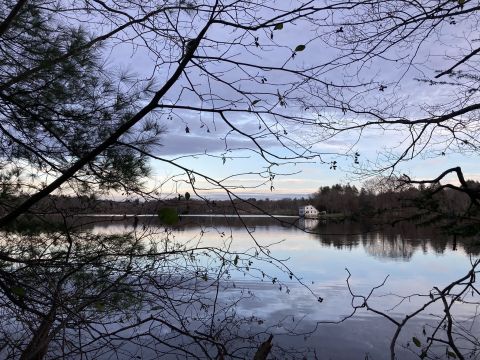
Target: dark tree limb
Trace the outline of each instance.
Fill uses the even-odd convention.
[[[10,12],[3,22],[0,23],[0,36],[3,36],[4,34],[7,30],[9,26],[10,25],[21,10],[26,4],[28,0],[19,0]]]
[[[40,191],[32,195],[24,202],[5,216],[0,219],[0,228],[5,226],[10,223],[39,201],[57,189],[63,184],[73,177],[77,171],[81,169],[113,144],[124,134],[152,111],[154,110],[161,99],[170,89],[180,77],[196,51],[196,47],[191,47],[186,53],[176,70],[159,91],[157,91],[149,103],[136,114],[122,125],[103,142],[98,146],[76,162],[73,165],[63,172],[63,174]],[[196,45],[198,45],[200,41],[206,33],[211,24],[211,19],[198,34]]]

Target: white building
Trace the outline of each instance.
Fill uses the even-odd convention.
[[[314,206],[310,205],[306,205],[306,206],[299,207],[299,215],[300,217],[309,218],[318,218],[319,214],[319,212]]]

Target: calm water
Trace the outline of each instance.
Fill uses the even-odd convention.
[[[472,260],[477,258],[478,249],[472,240],[461,240],[457,242],[430,229],[418,229],[411,225],[379,230],[367,225],[347,223],[320,223],[316,220],[301,224],[295,218],[282,218],[281,222],[263,218],[245,218],[241,221],[233,218],[197,217],[184,217],[178,227],[169,235],[178,242],[206,246],[228,247],[232,251],[252,251],[256,243],[268,245],[272,257],[283,260],[298,279],[290,279],[289,271],[267,262],[254,262],[248,272],[232,272],[221,295],[224,299],[235,298],[243,290],[251,291],[253,296],[240,302],[237,307],[238,313],[249,316],[253,315],[262,320],[260,326],[275,334],[274,345],[314,351],[319,359],[389,359],[389,344],[395,328],[385,319],[363,309],[341,324],[329,324],[325,322],[342,320],[352,312],[351,297],[346,286],[347,268],[352,275],[350,283],[354,292],[365,295],[388,276],[386,284],[374,293],[371,304],[398,320],[427,301],[428,297],[414,297],[400,303],[396,295],[427,294],[435,286],[442,287],[466,274]],[[424,340],[423,327],[429,333],[435,312],[442,313],[438,307],[421,314],[406,327],[397,343],[398,359],[418,358],[419,350],[411,343],[412,335]],[[131,231],[141,232],[154,228],[161,234],[164,230],[154,217],[141,217],[134,228],[134,220],[118,218],[106,222],[92,217],[89,226],[95,233],[119,233]],[[463,304],[456,309],[457,319],[467,320],[476,309]],[[259,276],[260,271],[270,274],[270,279]],[[471,330],[476,332],[476,323]],[[270,280],[276,278],[275,284]]]

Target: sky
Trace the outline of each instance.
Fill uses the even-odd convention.
[[[307,151],[321,155],[310,159],[283,161],[267,156],[274,164],[266,162],[259,154],[252,140],[231,130],[220,117],[207,112],[178,110],[171,112],[162,110],[153,115],[166,128],[160,145],[154,151],[156,155],[196,172],[194,186],[199,194],[212,198],[224,198],[226,193],[198,174],[217,180],[243,197],[267,197],[272,198],[308,196],[322,186],[351,183],[359,187],[376,170],[386,167],[403,150],[410,139],[405,131],[372,128],[362,132],[352,131],[338,134],[332,138],[315,124],[301,125],[282,120],[275,125],[271,116],[263,116],[265,124],[261,124],[256,116],[248,111],[228,113],[228,119],[245,134],[253,134],[265,149],[282,157],[293,155],[272,136],[259,137],[268,125],[286,136],[293,151]],[[203,108],[227,106],[231,108],[268,110],[312,120],[319,114],[332,121],[362,122],[362,117],[345,115],[324,106],[332,102],[338,106],[338,99],[344,99],[359,107],[375,107],[388,114],[401,114],[414,118],[427,113],[430,106],[452,102],[454,96],[461,96],[453,86],[431,86],[416,79],[420,78],[433,79],[437,70],[447,68],[455,57],[465,52],[473,35],[469,31],[471,24],[453,25],[447,24],[416,48],[414,42],[389,50],[384,57],[346,66],[330,65],[311,72],[321,81],[349,86],[374,79],[375,86],[386,84],[383,91],[372,91],[372,85],[352,90],[345,88],[341,93],[314,82],[312,86],[300,82],[298,76],[282,71],[266,71],[262,68],[237,67],[227,62],[206,62],[202,64],[213,76],[194,68],[187,69],[188,79],[183,76],[161,103]],[[321,34],[325,29],[316,20],[311,23],[299,21],[284,24],[282,29],[269,32],[240,33],[222,26],[216,26],[207,32],[207,38],[196,54],[203,56],[221,56],[228,60],[274,67],[282,66],[295,69],[312,67],[338,57],[340,53],[335,42]],[[461,165],[467,178],[480,180],[480,171],[475,153],[450,150],[444,151],[443,137],[448,135],[437,129],[427,146],[414,156],[396,166],[396,172],[418,178],[433,178],[449,167]],[[130,43],[119,43],[110,52],[109,60],[112,67],[127,68],[141,78],[155,77],[158,84],[162,84],[177,65],[160,62],[157,54],[146,48],[133,51]],[[164,195],[193,191],[182,170],[164,162],[152,161],[152,176],[148,181],[149,187],[161,184]],[[201,16],[193,14],[180,15],[181,21],[192,22],[184,27],[185,33],[194,34],[202,23]],[[234,88],[251,93],[250,100],[257,99],[257,104],[249,103]],[[316,111],[300,107],[301,101],[317,103]],[[282,107],[275,103],[276,93],[285,97],[287,105]],[[292,49],[303,43],[306,48],[291,59]],[[158,53],[175,57],[175,51],[167,52],[166,45]],[[402,57],[409,56],[416,50],[415,61],[409,62]],[[265,78],[265,83],[254,83],[251,78]],[[223,41],[235,42],[236,46],[226,46]],[[388,175],[392,172],[388,169],[381,174]],[[391,61],[394,57],[403,61]],[[355,153],[360,154],[355,162]],[[195,87],[196,93],[188,89]]]

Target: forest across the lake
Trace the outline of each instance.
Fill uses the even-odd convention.
[[[467,194],[450,189],[438,190],[439,186],[407,186],[397,187],[395,182],[377,181],[374,185],[368,184],[359,189],[353,185],[337,185],[320,187],[318,191],[306,197],[276,199],[262,198],[236,198],[232,200],[212,200],[195,198],[186,193],[163,199],[131,199],[125,200],[101,199],[94,196],[73,197],[67,196],[49,196],[36,206],[36,213],[47,215],[51,212],[50,206],[53,202],[56,208],[71,215],[100,214],[133,215],[157,214],[160,209],[172,209],[179,215],[209,214],[214,215],[259,215],[276,216],[281,215],[298,216],[299,207],[312,204],[320,211],[326,211],[327,218],[337,221],[350,220],[392,225],[401,222],[412,222],[417,225],[436,226],[445,230],[448,234],[469,236],[476,234],[478,225],[466,215],[471,211],[470,200]],[[469,181],[470,189],[480,189],[480,182]],[[17,201],[22,201],[20,196]]]

